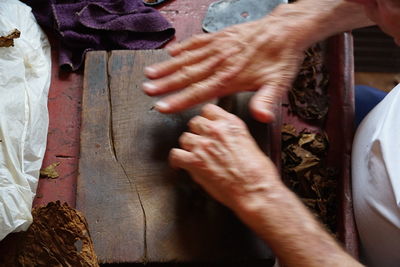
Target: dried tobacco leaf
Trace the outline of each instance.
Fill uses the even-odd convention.
[[[330,168],[327,167],[325,158],[327,154],[329,146],[328,140],[325,134],[319,133],[312,133],[305,130],[298,133],[293,125],[284,125],[282,129],[282,161],[283,179],[287,186],[293,190],[303,201],[306,206],[310,208],[315,215],[334,233],[336,230],[336,189],[337,185],[335,172]]]
[[[304,134],[303,134],[299,140],[299,145],[301,146],[305,144],[307,144],[313,142],[316,138],[316,134],[314,133],[306,133]]]
[[[20,36],[20,31],[16,29],[14,29],[11,33],[5,36],[0,36],[0,47],[10,47],[14,46],[14,39],[19,38]]]
[[[328,139],[326,135],[325,134],[323,135],[319,133],[307,133],[304,132],[300,133],[301,136],[299,140],[299,146],[304,147],[313,153],[318,155],[326,153],[328,149]]]
[[[305,53],[305,57],[297,77],[292,88],[288,92],[291,110],[293,112],[303,119],[308,120],[322,120],[326,117],[328,110],[328,101],[327,90],[329,81],[327,72],[324,66],[321,47],[317,44],[309,49]]]
[[[56,169],[56,167],[60,165],[60,162],[57,162],[53,163],[47,167],[41,170],[40,171],[40,177],[47,178],[55,179],[59,177],[59,175]]]
[[[282,138],[283,142],[286,142],[297,136],[297,134],[296,130],[294,126],[289,124],[284,124],[281,131],[282,133]]]
[[[88,229],[88,225],[85,218],[81,213],[65,204],[62,204],[59,201],[50,203],[44,207],[36,208],[32,210],[33,220],[32,224],[26,232],[14,233],[2,242],[9,242],[9,244],[3,244],[2,251],[6,253],[0,256],[0,263],[5,264],[1,266],[66,266],[89,267],[99,266],[92,241]]]
[[[301,161],[298,165],[291,169],[292,170],[297,173],[299,173],[309,169],[319,164],[321,159],[314,155],[309,151],[299,146],[292,146],[293,150],[294,155],[295,153],[297,157],[301,159]]]

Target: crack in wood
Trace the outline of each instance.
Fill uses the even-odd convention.
[[[110,114],[109,127],[109,140],[111,149],[115,160],[121,168],[127,180],[132,191],[136,192],[139,202],[143,215],[143,221],[144,227],[143,238],[144,246],[143,263],[146,263],[148,261],[147,244],[147,221],[146,212],[136,182],[132,179],[131,179],[126,170],[122,162],[118,158],[117,154],[114,140],[113,119],[113,109],[111,91],[111,76],[107,66],[107,72],[108,80],[107,78],[108,88],[108,98]],[[107,60],[111,57],[111,52],[108,51]]]
[[[78,205],[85,213],[92,231],[94,243],[101,263],[123,263],[130,264],[148,262],[197,262],[207,260],[215,262],[270,258],[270,251],[226,209],[202,194],[183,172],[173,170],[168,165],[167,158],[171,147],[176,147],[179,135],[187,129],[187,121],[200,112],[199,108],[172,115],[163,115],[152,109],[154,99],[143,94],[140,87],[145,78],[143,74],[143,67],[170,58],[164,50],[151,50],[149,51],[113,51],[107,55],[105,51],[88,53],[85,71],[82,120],[80,171],[81,177],[78,181]],[[248,118],[247,105],[237,105],[238,112]],[[229,105],[220,104],[229,110],[231,106],[227,100]],[[265,131],[261,130],[260,135],[265,137]]]
[[[59,158],[70,159],[77,158],[75,156],[63,155],[55,155],[56,158]]]

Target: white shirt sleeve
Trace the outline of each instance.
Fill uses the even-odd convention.
[[[353,144],[352,161],[353,196],[355,217],[361,243],[361,259],[369,266],[400,266],[400,148],[400,85],[398,85],[369,113],[360,125],[355,136]]]

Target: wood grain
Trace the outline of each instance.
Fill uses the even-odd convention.
[[[152,109],[155,99],[147,96],[141,91],[141,85],[144,80],[143,71],[144,66],[164,60],[169,56],[163,51],[148,51],[113,51],[109,56],[104,52],[94,52],[87,54],[83,96],[80,172],[77,201],[78,208],[85,213],[94,242],[96,251],[101,262],[145,262],[250,260],[270,258],[271,254],[264,244],[227,209],[210,198],[181,171],[174,170],[169,167],[167,159],[170,148],[177,146],[177,140],[186,127],[187,121],[199,112],[197,108],[179,114],[167,115],[161,114]]]
[[[145,255],[143,244],[144,240],[144,218],[137,192],[131,183],[130,179],[125,173],[120,163],[116,157],[112,135],[112,125],[110,95],[108,83],[107,62],[107,52],[94,52],[87,57],[85,70],[84,83],[81,140],[81,152],[79,166],[80,175],[78,179],[77,208],[82,211],[88,219],[90,231],[95,245],[95,250],[102,262],[108,262],[117,259],[122,262],[139,259]]]

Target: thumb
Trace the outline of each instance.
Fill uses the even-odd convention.
[[[265,85],[259,89],[251,99],[250,104],[250,109],[253,115],[258,121],[268,123],[266,122],[271,122],[275,120],[275,115],[281,103],[281,99],[282,95],[285,90],[281,88],[274,86],[269,85]]]

